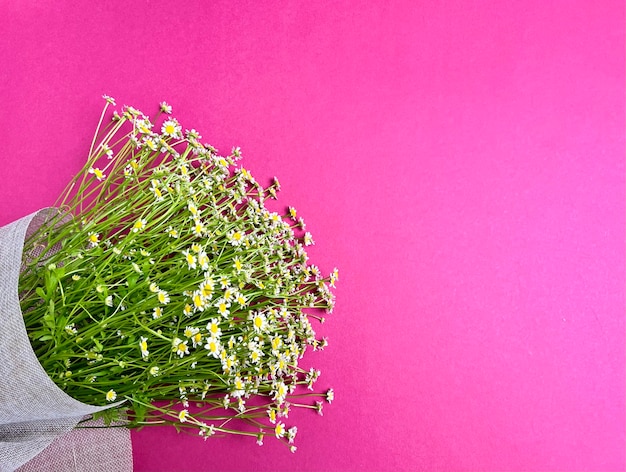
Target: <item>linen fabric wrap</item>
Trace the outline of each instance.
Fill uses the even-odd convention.
[[[132,471],[132,458],[129,431],[125,428],[102,428],[96,433],[92,430],[73,429],[81,419],[96,412],[121,403],[100,407],[85,404],[72,398],[55,385],[45,372],[32,349],[26,330],[20,305],[18,285],[25,239],[58,214],[58,209],[46,208],[0,228],[0,472],[13,471],[21,466],[20,470],[73,471]],[[48,456],[39,469],[36,458],[32,463],[26,464],[54,441],[54,445],[41,456]]]

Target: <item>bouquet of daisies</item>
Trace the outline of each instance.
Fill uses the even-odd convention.
[[[193,431],[205,439],[217,434],[239,434],[254,437],[260,445],[266,435],[275,436],[291,448],[298,428],[288,424],[289,408],[302,407],[322,413],[323,401],[332,402],[333,390],[315,391],[314,385],[321,372],[298,367],[306,349],[323,349],[328,341],[317,338],[311,321],[324,322],[324,313],[332,313],[337,270],[326,276],[308,260],[306,248],[315,242],[292,206],[282,214],[266,209],[265,200],[276,198],[280,185],[276,178],[265,188],[238,162],[242,155],[237,147],[227,157],[203,142],[195,129],[184,131],[165,102],[154,120],[129,105],[115,111],[115,101],[108,96],[84,169],[71,181],[54,208],[32,215],[10,230],[13,243],[24,238],[17,269],[12,261],[17,300],[0,294],[0,304],[10,305],[19,318],[15,330],[24,329],[44,375],[30,385],[39,391],[39,382],[49,382],[64,394],[66,415],[99,419],[106,424],[122,421],[127,428],[169,423],[182,430]],[[1,416],[9,397],[24,397],[7,384],[0,389],[0,424],[9,422]],[[12,349],[7,341],[0,346],[0,357]],[[0,259],[9,259],[5,250]]]

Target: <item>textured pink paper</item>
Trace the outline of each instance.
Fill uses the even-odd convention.
[[[86,155],[105,92],[150,114],[161,99],[170,102],[184,126],[194,127],[223,152],[241,145],[245,164],[261,182],[277,174],[284,188],[278,203],[294,205],[306,219],[317,243],[310,256],[327,272],[337,265],[341,271],[336,312],[319,331],[330,338],[329,350],[309,356],[306,362],[322,369],[319,387],[335,387],[336,400],[322,418],[307,412],[294,413],[287,423],[299,425],[296,455],[270,439],[261,449],[251,439],[231,438],[206,442],[165,428],[132,433],[136,471],[267,470],[546,470],[623,470],[625,466],[624,341],[624,224],[624,2],[540,1],[517,2],[221,2],[3,2],[0,6],[0,101],[2,105],[0,175],[0,225],[51,204]]]

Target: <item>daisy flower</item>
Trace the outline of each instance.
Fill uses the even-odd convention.
[[[163,290],[159,290],[157,294],[157,298],[159,302],[159,303],[164,304],[164,305],[169,303],[170,302],[170,298],[168,293],[167,292]]]
[[[172,350],[181,358],[185,357],[183,356],[189,354],[189,350],[187,345],[188,341],[186,340],[184,341],[178,338],[175,338],[172,344],[173,344]]]
[[[214,282],[211,278],[207,278],[200,284],[199,289],[203,297],[207,299],[208,300],[212,297],[214,290]]]
[[[193,309],[191,305],[186,303],[183,309],[183,314],[187,317],[191,317],[193,313]]]
[[[253,323],[253,327],[256,333],[261,332],[266,330],[267,326],[267,322],[266,318],[264,314],[259,312],[252,312],[249,318]]]
[[[145,360],[147,359],[149,354],[147,342],[147,338],[145,337],[141,337],[140,339],[139,346],[141,353],[142,358]]]
[[[104,99],[110,104],[114,106],[116,105],[116,102],[114,98],[105,94],[106,95],[102,95],[103,100]]]
[[[294,427],[289,428],[287,432],[287,435],[288,441],[291,445],[294,441],[298,430],[297,426],[292,426]]]
[[[207,270],[209,266],[209,258],[205,251],[200,251],[198,254],[198,264],[202,270]]]
[[[116,400],[117,396],[116,392],[112,389],[106,393],[105,397],[107,402],[112,402]]]
[[[331,387],[326,393],[326,401],[331,404],[334,399],[334,391]]]
[[[163,309],[160,307],[156,307],[153,309],[153,313],[152,315],[153,319],[158,319],[162,317],[163,313]]]
[[[146,220],[144,219],[139,219],[133,224],[132,231],[136,233],[137,232],[144,230],[146,226]]]
[[[203,347],[208,350],[209,354],[208,355],[212,356],[217,359],[220,357],[220,352],[221,354],[222,349],[221,345],[218,339],[214,337],[209,337],[211,338],[208,338],[206,343]]]
[[[179,420],[181,423],[187,421],[188,411],[189,410],[184,409],[180,411],[178,415]]]
[[[90,233],[89,232],[88,240],[91,247],[97,247],[100,241],[100,235],[97,233],[92,233],[94,232]]]
[[[159,372],[160,370],[158,366],[154,366],[149,369],[150,376],[151,374],[154,378],[155,377],[159,376],[160,372]]]
[[[244,240],[246,234],[239,230],[232,230],[228,232],[227,236],[230,243],[234,246],[238,246],[242,244]]]
[[[192,230],[195,236],[201,236],[203,235],[205,231],[205,227],[201,221],[197,219],[195,220],[194,221],[194,225]]]
[[[184,335],[188,338],[192,338],[198,331],[199,333],[199,329],[194,327],[188,326],[186,326],[184,331]]]
[[[192,296],[192,300],[194,305],[194,311],[204,311],[206,307],[206,302],[205,298],[200,291],[195,291]]]
[[[218,320],[216,318],[212,318],[207,325],[206,328],[209,333],[212,337],[218,338],[222,335]]]
[[[228,303],[225,299],[221,298],[213,305],[218,309],[218,313],[222,316],[226,318],[230,313],[228,309],[230,307],[230,303]]]
[[[309,246],[314,245],[314,241],[311,233],[310,232],[306,232],[304,236],[304,242],[305,246]]]
[[[98,181],[102,181],[105,177],[106,179],[106,174],[104,174],[102,170],[98,168],[90,167],[91,168],[87,171],[91,174],[94,174],[96,178]]]
[[[182,253],[185,257],[188,267],[190,270],[196,269],[196,256],[193,254],[188,250],[184,250]]]
[[[170,226],[170,227],[167,228],[167,232],[168,236],[175,239],[179,237],[179,235],[178,231]]]
[[[280,422],[278,423],[277,423],[274,429],[274,430],[276,437],[280,439],[281,438],[285,435],[285,427],[284,423]]]
[[[171,114],[172,112],[172,106],[171,106],[164,101],[160,103],[160,109],[163,113],[167,114]]]
[[[289,216],[295,221],[297,221],[297,210],[293,207],[289,206],[288,208]]]
[[[182,137],[182,129],[176,119],[172,118],[167,120],[162,124],[161,131],[163,135],[174,138],[178,138]]]

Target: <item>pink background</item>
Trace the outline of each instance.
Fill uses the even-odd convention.
[[[322,369],[319,387],[334,387],[337,398],[321,418],[310,411],[292,414],[289,423],[299,425],[298,452],[293,455],[272,440],[260,449],[251,439],[231,438],[206,442],[161,428],[132,433],[136,471],[274,470],[623,470],[625,466],[624,341],[624,128],[624,4],[620,1],[295,2],[191,2],[184,6],[172,1],[46,2],[0,1],[0,142],[0,225],[50,204],[84,160],[105,92],[150,114],[166,99],[185,128],[194,127],[223,152],[241,145],[245,163],[262,182],[277,174],[284,186],[279,203],[297,207],[317,240],[311,257],[327,272],[337,265],[341,271],[336,312],[320,330],[332,343],[324,353],[311,353],[306,362]]]

